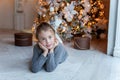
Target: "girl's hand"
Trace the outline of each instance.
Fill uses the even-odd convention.
[[[50,53],[53,53],[54,49],[59,43],[59,42],[56,38],[54,45],[52,49],[50,49]]]
[[[44,52],[43,53],[44,56],[47,56],[48,52],[48,49],[39,42],[38,43],[40,48],[43,49]]]

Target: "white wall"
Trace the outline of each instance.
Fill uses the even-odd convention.
[[[115,40],[115,44],[114,49],[113,56],[120,57],[120,34],[119,36],[120,32],[120,1],[118,1],[117,13],[117,17],[116,20],[117,18],[116,27],[116,31]]]
[[[115,42],[115,36],[116,28],[116,24],[117,20],[116,22],[117,18],[117,7],[118,3],[117,5],[118,0],[110,0],[110,8],[109,21],[108,35],[108,39],[107,52],[108,55],[113,55],[114,48]]]
[[[22,17],[18,15],[22,15],[20,13],[16,13],[16,9],[15,6],[16,8],[15,2],[22,1],[20,0],[0,0],[0,30],[1,28],[6,29],[17,29],[18,27],[18,30],[25,29],[30,29],[31,28],[33,23],[33,19],[34,19],[36,15],[36,11],[35,7],[36,3],[37,0],[23,0],[24,4],[23,9],[24,19],[23,21],[22,18]],[[15,18],[20,18],[23,22],[24,21],[24,23],[18,21],[21,21]]]
[[[14,0],[0,0],[0,30],[1,28],[4,29],[13,29],[14,27],[13,23],[14,19],[13,21],[14,17],[13,19],[14,13]]]
[[[25,13],[25,29],[28,29],[32,27],[33,21],[36,16],[37,16],[36,13],[37,13],[36,10],[35,5],[36,7],[36,1],[38,0],[26,0],[24,9]]]
[[[36,10],[36,1],[38,0],[16,0],[15,3],[15,29],[17,30],[30,29],[31,29],[32,25],[33,25],[33,21],[37,13]],[[18,2],[19,3],[22,2],[21,6],[19,8],[18,4],[19,6]],[[19,9],[20,11],[21,12],[18,11]]]

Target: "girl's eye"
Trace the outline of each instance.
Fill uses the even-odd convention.
[[[51,37],[53,36],[49,36],[49,39],[53,38]]]
[[[44,38],[41,39],[42,41],[46,39]]]
[[[49,36],[49,38],[52,38],[52,36]]]

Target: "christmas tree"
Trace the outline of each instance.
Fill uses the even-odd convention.
[[[64,39],[71,38],[71,37],[76,35],[84,37],[86,36],[91,38],[91,37],[93,34],[98,35],[97,32],[98,29],[101,29],[105,27],[107,21],[104,15],[104,5],[102,1],[103,0],[39,0],[37,5],[37,9],[38,15],[35,20],[35,24],[33,25],[33,29],[35,29],[38,24],[39,26],[39,23],[44,21],[50,23],[54,28],[59,35]]]

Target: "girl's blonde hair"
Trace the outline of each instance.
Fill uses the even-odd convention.
[[[38,34],[42,31],[52,30],[54,33],[55,35],[55,30],[53,28],[49,23],[45,22],[41,22],[40,25],[37,26],[36,31],[36,37],[38,40]]]

